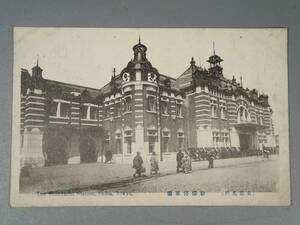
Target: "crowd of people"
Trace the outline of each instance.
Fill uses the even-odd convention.
[[[214,168],[214,159],[227,158],[229,155],[233,157],[233,156],[237,155],[237,149],[233,148],[215,149],[217,148],[207,149],[193,149],[189,148],[184,152],[181,150],[178,151],[176,157],[177,173],[182,172],[186,174],[192,173],[192,161],[199,160],[208,160],[208,168]],[[133,167],[135,170],[134,177],[139,177],[146,173],[146,169],[143,165],[144,161],[139,151],[133,159]],[[159,174],[159,161],[155,152],[152,152],[149,162],[150,162],[150,175],[154,175]],[[265,158],[269,158],[269,154],[275,154],[273,150],[262,145],[262,150],[257,150],[256,154]],[[105,163],[112,163],[112,151],[105,151]]]

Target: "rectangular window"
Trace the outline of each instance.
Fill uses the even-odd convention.
[[[161,104],[161,113],[165,115],[168,115],[168,103],[164,101],[162,101]]]
[[[90,107],[90,119],[95,120],[98,118],[98,108],[96,107]]]
[[[122,154],[121,145],[121,139],[117,139],[116,142],[116,148],[117,154]]]
[[[67,103],[61,103],[60,106],[61,107],[60,110],[60,117],[69,117],[70,107],[71,106]]]
[[[127,153],[130,154],[132,153],[132,142],[131,138],[127,138]]]
[[[49,106],[49,111],[48,109],[49,115],[50,116],[57,116],[56,113],[57,115],[57,110],[58,102],[51,102]]]
[[[213,145],[214,147],[218,147],[218,133],[217,132],[213,132]]]
[[[84,104],[81,108],[81,117],[82,119],[86,119],[87,117],[88,106],[84,106]]]
[[[182,105],[180,104],[176,104],[176,115],[178,116],[182,116]]]
[[[103,117],[106,118],[107,116],[107,107],[104,107],[103,110]]]
[[[115,105],[115,116],[121,116],[121,108],[120,104],[116,104],[118,105]]]
[[[131,97],[127,96],[129,97],[125,97],[125,112],[131,112],[132,110],[132,101]]]
[[[214,100],[209,101],[211,102],[210,108],[211,110],[211,116],[213,117],[217,117],[218,115],[217,109],[218,110],[217,106],[217,102]]]
[[[149,137],[149,153],[150,153],[154,152],[155,148],[155,138],[153,137]]]
[[[155,97],[153,96],[148,96],[148,106],[147,110],[153,112],[157,111],[156,110]]]
[[[110,111],[110,106],[106,106],[104,109],[104,117],[106,118],[110,117],[111,109]]]
[[[220,113],[220,117],[221,119],[225,119],[226,117],[226,103],[222,102],[221,102],[219,107]]]
[[[168,152],[168,146],[169,138],[168,137],[164,137],[163,140],[163,146],[161,147],[163,147],[162,151],[164,152]]]

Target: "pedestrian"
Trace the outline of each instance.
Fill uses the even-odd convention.
[[[112,161],[112,153],[110,149],[108,149],[107,151],[106,149],[104,156],[105,154],[105,163],[111,163]]]
[[[177,172],[178,174],[181,167],[182,169],[182,160],[184,156],[184,155],[180,149],[179,150],[176,156],[177,166]]]
[[[192,164],[190,156],[189,156],[187,153],[183,159],[182,158],[182,162],[183,172],[186,174],[191,173],[192,171]]]
[[[158,161],[156,155],[156,153],[154,152],[152,152],[152,155],[150,159],[150,165],[151,167],[150,172],[151,176],[153,174],[158,174],[159,172],[159,168]]]
[[[266,148],[264,144],[262,144],[263,157],[265,158],[269,158],[269,152],[267,148]]]
[[[209,163],[208,168],[214,168],[214,156],[212,152],[209,152],[207,156],[208,161]]]
[[[137,155],[134,157],[133,162],[133,167],[136,171],[133,175],[133,177],[137,177],[136,176],[140,177],[143,172],[145,172],[145,168],[142,166],[143,162],[143,160],[140,154],[140,152],[137,152]]]

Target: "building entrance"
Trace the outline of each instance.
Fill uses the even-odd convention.
[[[247,134],[239,134],[240,148],[242,151],[246,151],[250,150],[251,146],[251,135]]]
[[[80,141],[80,147],[79,145],[80,151],[80,163],[88,163],[97,162],[97,156],[96,145],[95,141],[91,138],[85,138]]]
[[[45,166],[58,165],[63,164],[67,164],[67,143],[63,138],[59,137],[53,137],[48,140],[46,144],[46,155]]]

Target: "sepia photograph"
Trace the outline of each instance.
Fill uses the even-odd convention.
[[[290,205],[290,178],[289,155],[287,29],[271,28],[250,29],[174,28],[61,28],[15,27],[13,53],[13,107],[11,177],[11,206],[16,207],[51,206],[143,205]]]

